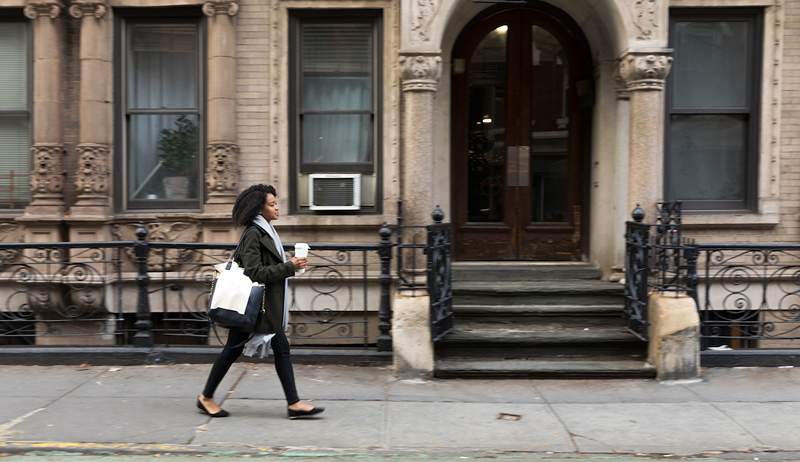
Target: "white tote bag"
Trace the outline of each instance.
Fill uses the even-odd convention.
[[[235,261],[229,261],[215,266],[219,274],[215,282],[212,299],[209,305],[210,309],[226,309],[244,315],[253,286],[255,285],[249,277],[244,274],[244,269],[238,266]]]

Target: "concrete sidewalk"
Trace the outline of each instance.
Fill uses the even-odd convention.
[[[297,365],[296,370],[300,395],[328,408],[321,420],[287,421],[281,388],[271,364],[235,364],[217,393],[233,416],[223,419],[211,419],[197,412],[193,403],[210,367],[206,365],[128,366],[124,367],[0,366],[0,452],[70,447],[69,443],[97,443],[108,449],[145,447],[191,451],[257,451],[291,448],[307,450],[396,451],[419,450],[427,453],[463,451],[519,451],[543,453],[652,454],[714,454],[718,452],[800,452],[800,369],[782,368],[708,369],[702,382],[670,385],[648,380],[397,380],[388,368]]]

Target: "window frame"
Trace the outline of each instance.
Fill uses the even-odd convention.
[[[206,72],[207,62],[207,21],[198,7],[170,8],[115,8],[114,49],[114,100],[115,148],[114,160],[116,165],[114,179],[114,207],[120,213],[130,213],[156,211],[201,211],[206,198],[205,178],[206,152],[207,77]],[[196,199],[174,200],[133,200],[128,197],[128,132],[129,116],[135,114],[172,115],[187,114],[196,115],[198,130],[198,169],[196,180],[202,189]],[[130,109],[128,105],[127,83],[127,72],[130,54],[129,47],[130,25],[139,23],[150,24],[194,24],[197,29],[197,55],[198,63],[197,108],[148,109]]]
[[[359,214],[382,213],[382,194],[383,118],[383,66],[384,36],[383,29],[384,21],[382,9],[367,8],[349,9],[322,9],[289,8],[289,15],[289,67],[288,80],[289,96],[288,100],[289,128],[289,174],[291,193],[290,207],[293,213],[310,214]],[[373,32],[372,89],[372,102],[370,140],[370,162],[312,163],[304,163],[302,159],[302,70],[302,55],[301,26],[303,22],[309,20],[314,22],[337,23],[348,21],[370,24]],[[357,211],[337,211],[314,212],[300,209],[298,198],[298,175],[314,173],[359,173],[363,175],[375,175],[375,205],[361,208]],[[346,111],[351,114],[364,111]],[[338,111],[322,111],[326,113],[334,113]]]
[[[669,9],[669,47],[675,51],[675,31],[677,22],[685,21],[696,22],[744,21],[751,25],[753,38],[748,45],[747,56],[749,62],[748,75],[745,79],[747,99],[747,105],[740,107],[715,108],[711,107],[681,107],[673,105],[674,87],[674,80],[671,72],[667,79],[665,92],[664,181],[664,196],[668,201],[681,200],[685,210],[701,212],[754,212],[758,210],[761,117],[761,87],[764,76],[763,61],[764,31],[764,9],[756,7],[680,7]],[[672,173],[669,166],[669,158],[671,150],[671,115],[746,115],[745,191],[744,200],[685,200],[677,198],[671,187]]]
[[[28,130],[27,137],[29,147],[27,153],[28,168],[23,176],[28,178],[23,183],[29,185],[31,176],[33,172],[33,164],[32,155],[30,150],[33,146],[33,135],[34,131],[33,108],[34,73],[33,58],[33,32],[32,21],[24,16],[22,9],[8,8],[0,8],[0,23],[22,23],[25,29],[27,62],[26,63],[27,86],[26,110],[0,110],[0,117],[26,117]],[[9,207],[5,207],[0,202],[0,212],[8,212],[23,211],[32,201],[32,192],[28,185],[27,192],[27,196],[22,202],[9,201]]]

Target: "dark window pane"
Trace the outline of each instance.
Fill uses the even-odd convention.
[[[467,133],[468,179],[468,220],[474,222],[502,222],[504,218],[504,204],[506,157],[505,132],[506,60],[507,26],[501,26],[487,34],[477,47],[470,61],[469,76],[469,108]]]
[[[202,187],[197,182],[200,160],[198,120],[196,115],[138,115],[131,115],[128,130],[127,171],[128,169],[128,196],[130,200],[151,200],[156,207],[159,200],[176,200],[199,199]]]
[[[20,208],[28,203],[30,197],[29,176],[31,159],[30,150],[30,132],[28,116],[14,116],[0,114],[0,208]]]
[[[673,89],[673,107],[742,107],[748,105],[747,84],[752,77],[751,63],[747,56],[752,38],[751,23],[742,21],[677,21],[673,29],[674,35],[675,58],[672,69]]]
[[[370,142],[371,125],[369,114],[307,114],[303,117],[302,128],[302,154],[304,163],[316,163],[369,162],[371,149]]]
[[[132,24],[130,28],[129,52],[127,78],[128,104],[131,109],[152,108],[195,108],[199,105],[197,100],[198,70],[197,27],[193,24]]]
[[[668,155],[668,168],[670,183],[668,187],[668,198],[675,200],[700,201],[742,201],[746,200],[747,132],[747,117],[740,115],[672,115],[670,123],[670,149]]]
[[[28,111],[28,69],[29,61],[27,24],[23,22],[0,22],[0,111],[9,110]]]

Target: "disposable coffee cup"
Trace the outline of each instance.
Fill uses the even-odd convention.
[[[299,258],[307,258],[310,247],[307,243],[296,243],[294,249],[295,256]],[[303,274],[305,271],[305,269],[300,269],[296,274]]]

